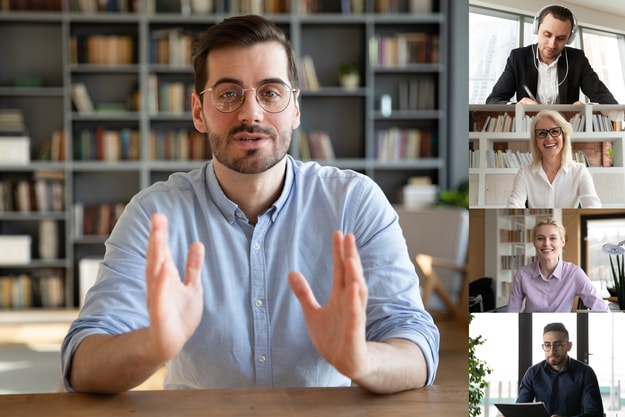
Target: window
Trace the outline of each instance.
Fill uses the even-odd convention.
[[[484,104],[486,99],[503,70],[510,50],[519,46],[519,16],[482,10],[478,13],[469,12],[469,99],[472,104]]]
[[[587,274],[591,280],[600,283],[596,286],[603,291],[608,287],[613,287],[613,282],[610,265],[609,256],[602,251],[602,246],[607,243],[617,244],[625,239],[625,211],[612,214],[590,215],[585,215],[581,216],[581,236],[583,244],[581,248],[581,266]]]
[[[625,43],[623,36],[610,33],[587,29],[583,29],[583,44],[585,53],[591,65],[600,78],[608,87],[619,103],[625,102],[625,84],[623,74],[623,62]]]

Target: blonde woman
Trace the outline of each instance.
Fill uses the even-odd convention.
[[[596,192],[592,177],[584,164],[573,161],[570,140],[572,129],[571,125],[564,119],[560,113],[552,110],[543,110],[534,117],[530,131],[531,137],[530,143],[532,156],[532,163],[520,167],[514,181],[513,189],[507,201],[507,207],[526,207],[535,208],[601,208],[601,202]]]
[[[561,223],[552,218],[538,220],[533,230],[533,241],[536,251],[536,260],[518,270],[513,280],[508,306],[508,312],[521,312],[523,301],[525,301],[524,312],[571,312],[574,300],[577,295],[589,309],[596,311],[608,311],[607,305],[602,299],[586,274],[580,267],[572,263],[563,261],[562,256],[562,249],[565,245],[565,230]]]

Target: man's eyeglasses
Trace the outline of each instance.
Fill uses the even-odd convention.
[[[566,342],[558,341],[559,342],[549,343],[544,343],[541,345],[544,351],[550,351],[553,347],[553,350],[559,350],[568,344]]]
[[[270,113],[279,113],[285,110],[289,104],[293,93],[297,90],[282,82],[268,82],[260,84],[255,88],[251,88],[247,89],[238,84],[229,82],[222,82],[202,91],[199,95],[209,92],[212,105],[219,111],[224,113],[228,113],[236,111],[243,105],[247,92],[251,91],[255,92],[255,97],[257,101],[264,110]]]
[[[553,138],[555,138],[559,137],[562,133],[562,128],[560,127],[553,127],[555,128],[547,129],[535,129],[535,136],[540,139],[542,139],[546,138],[548,134]]]

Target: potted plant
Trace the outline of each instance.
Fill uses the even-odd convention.
[[[489,385],[485,378],[488,374],[492,373],[492,369],[487,366],[486,362],[477,357],[475,351],[477,346],[484,344],[485,340],[480,334],[476,338],[469,337],[469,417],[478,417],[481,413],[480,404],[484,395],[484,389]],[[473,318],[473,314],[469,314],[469,325]]]
[[[357,63],[353,62],[347,62],[340,65],[337,70],[337,73],[339,80],[341,86],[346,89],[355,89],[359,87],[360,83],[360,69]]]
[[[617,298],[620,310],[625,310],[625,248],[620,244],[616,245],[607,244],[603,246],[603,251],[609,254],[609,258],[612,275],[614,283],[614,294]],[[616,258],[616,262],[613,261],[613,257]]]

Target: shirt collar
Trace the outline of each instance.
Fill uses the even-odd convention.
[[[554,373],[559,374],[566,372],[567,372],[571,364],[571,357],[567,355],[566,365],[563,370],[559,372],[550,366],[547,362],[547,360],[544,360],[542,366],[545,371]]]
[[[562,279],[563,274],[562,273],[563,265],[563,261],[561,257],[560,257],[558,261],[558,263],[551,276],[552,277],[558,279]],[[540,278],[546,280],[550,278],[551,277],[545,277],[540,270],[538,259],[535,263],[535,276],[536,278]]]
[[[208,194],[227,221],[232,224],[237,217],[244,216],[236,203],[227,198],[220,185],[216,177],[213,161],[211,160],[206,165],[205,170],[206,182],[208,189]],[[282,190],[278,198],[270,208],[265,213],[270,213],[270,218],[272,222],[276,220],[278,214],[287,201],[294,183],[293,162],[291,155],[286,155],[286,169],[285,182]]]
[[[536,45],[535,58],[539,65],[542,65],[548,68],[552,67],[557,65],[559,59],[562,55],[562,53],[559,53],[558,55],[551,64],[547,64],[540,60],[538,43]]]

